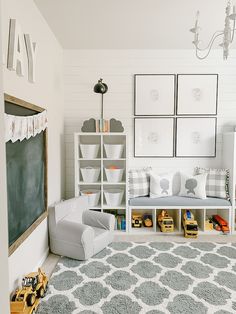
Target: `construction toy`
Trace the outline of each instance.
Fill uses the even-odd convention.
[[[158,216],[158,224],[160,228],[161,232],[173,232],[174,230],[174,222],[172,216],[171,218],[167,212],[168,211],[162,210],[160,214]]]
[[[151,227],[153,226],[152,215],[148,214],[144,214],[143,217],[143,223],[145,227]]]
[[[195,221],[194,216],[190,210],[186,210],[183,216],[183,220],[184,236],[187,238],[197,238],[198,234],[198,224],[196,220]]]
[[[30,314],[35,312],[39,304],[39,299],[44,297],[47,290],[48,283],[48,279],[45,273],[39,268],[37,272],[33,272],[25,276],[22,280],[22,288],[16,290],[12,297],[12,300],[10,305],[11,309],[11,314]]]
[[[220,216],[218,215],[213,215],[213,221],[218,225],[220,230],[218,231],[222,231],[224,234],[228,234],[230,231],[228,224],[229,223]]]
[[[133,214],[132,217],[132,227],[135,228],[141,228],[142,226],[142,216],[138,214]]]
[[[212,219],[213,224],[213,228],[217,231],[221,231],[221,227],[217,224],[219,223],[217,223],[213,220]]]
[[[207,218],[205,222],[205,229],[206,231],[210,231],[213,230],[213,223],[212,218]]]

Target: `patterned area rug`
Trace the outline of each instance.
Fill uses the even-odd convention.
[[[86,262],[82,262],[62,257],[56,267],[50,281],[49,290],[39,307],[37,314],[92,314],[96,313],[113,314],[159,314],[163,313],[180,314],[199,314],[212,313],[219,314],[236,313],[236,244],[210,243],[205,242],[177,243],[152,242],[148,243],[114,242],[107,248]]]

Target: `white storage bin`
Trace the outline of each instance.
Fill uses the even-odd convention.
[[[82,176],[84,182],[91,183],[97,182],[99,177],[100,172],[100,168],[96,167],[83,167],[85,168],[81,168],[81,172]]]
[[[82,157],[88,159],[93,159],[97,158],[99,149],[99,144],[80,144],[81,154],[82,152]]]
[[[92,189],[88,189],[90,190],[85,190],[81,191],[81,195],[89,197],[88,198],[88,202],[90,207],[94,207],[98,205],[99,200],[100,196],[100,190]]]
[[[104,193],[107,205],[112,206],[119,206],[121,204],[124,192],[124,190],[120,189],[108,189],[104,190]]]
[[[106,154],[107,158],[115,159],[120,158],[122,157],[123,149],[124,149],[124,145],[122,144],[104,144]]]
[[[105,168],[105,171],[107,179],[108,182],[117,183],[122,181],[122,178],[124,170],[123,168]]]

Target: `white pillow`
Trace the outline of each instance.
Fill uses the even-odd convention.
[[[207,174],[201,174],[193,176],[191,176],[184,174],[181,173],[181,186],[179,196],[189,197],[193,198],[206,199],[206,184]]]
[[[173,173],[160,174],[156,174],[153,172],[151,172],[150,175],[150,198],[155,198],[172,196],[173,195],[172,186],[173,177]]]

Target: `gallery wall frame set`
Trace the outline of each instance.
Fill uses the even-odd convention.
[[[218,102],[218,74],[134,74],[134,157],[166,158],[177,157],[208,158],[216,157],[217,110]]]

